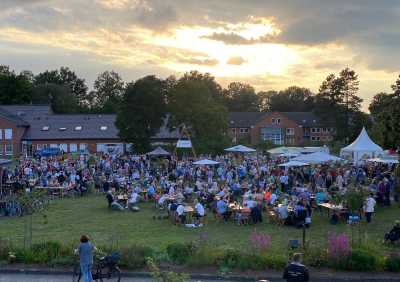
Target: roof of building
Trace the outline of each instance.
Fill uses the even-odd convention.
[[[281,112],[281,114],[300,125],[307,127],[320,126],[321,122],[319,118],[312,112]]]
[[[28,127],[23,137],[24,140],[57,140],[88,139],[120,139],[118,135],[119,131],[115,125],[116,118],[116,114],[54,114],[49,105],[9,105],[0,107],[0,115],[11,120],[19,125],[23,125]],[[152,138],[157,139],[179,139],[179,130],[169,130],[167,126],[167,120],[160,129],[158,133]]]
[[[255,124],[258,120],[266,114],[265,112],[230,112],[229,115],[229,127],[240,128],[240,127],[245,128],[250,127]]]

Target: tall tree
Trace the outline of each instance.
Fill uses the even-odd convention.
[[[37,104],[51,104],[52,110],[56,113],[73,113],[78,112],[79,108],[76,97],[72,94],[70,89],[67,85],[62,85],[51,83],[46,84],[41,84],[37,86],[33,90],[32,99],[32,103]]]
[[[394,92],[392,93],[396,96],[399,96],[400,98],[400,74],[398,78],[395,82],[391,87]]]
[[[154,76],[147,76],[134,82],[128,84],[122,98],[122,102],[119,110],[117,116],[116,126],[118,127],[120,138],[127,142],[133,143],[135,152],[146,152],[150,147],[150,139],[160,128],[163,124],[166,111],[165,82]]]
[[[359,131],[360,124],[354,121],[360,120],[362,114],[360,110],[363,99],[357,96],[358,87],[359,83],[358,76],[353,70],[347,69],[342,70],[337,77],[333,74],[330,74],[322,83],[318,93],[315,98],[315,111],[322,119],[334,119],[338,134],[337,139],[348,141],[356,136]]]
[[[98,76],[94,83],[94,91],[91,92],[92,97],[91,98],[93,102],[92,107],[98,111],[105,113],[113,113],[117,112],[119,105],[121,101],[124,88],[124,83],[122,79],[119,74],[113,71],[105,71]]]
[[[188,73],[183,76],[169,92],[169,101],[168,108],[171,115],[170,122],[170,126],[179,126],[184,124],[189,130],[197,150],[201,152],[220,152],[227,143],[227,127],[228,123],[227,110],[223,103],[221,88],[208,74],[200,75],[197,73]]]
[[[237,82],[233,82],[228,85],[227,89],[223,89],[223,94],[225,98],[225,102],[226,106],[230,112],[252,112],[260,110],[259,106],[260,102],[258,97],[253,87],[248,84]]]
[[[296,86],[291,86],[286,89],[278,92],[271,92],[268,98],[268,102],[267,110],[271,111],[292,112],[313,111],[313,93],[308,88],[304,88]]]
[[[46,84],[51,83],[55,84],[68,86],[70,88],[71,92],[75,97],[78,103],[81,108],[86,108],[90,107],[91,102],[90,98],[88,94],[88,88],[86,84],[84,79],[78,77],[75,72],[74,72],[67,67],[61,67],[60,70],[54,70],[42,72],[35,76],[35,85]]]
[[[13,71],[7,66],[0,66],[0,104],[23,104],[30,103],[31,99],[32,91],[32,85],[28,78],[22,73],[21,74],[17,74]]]

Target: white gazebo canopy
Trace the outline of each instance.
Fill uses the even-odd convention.
[[[225,149],[225,151],[229,152],[246,153],[256,152],[256,150],[242,145],[239,145]]]
[[[310,165],[308,163],[297,161],[293,161],[294,160],[281,164],[278,165],[281,167],[297,167]]]
[[[148,153],[147,154],[147,155],[152,156],[168,156],[171,154],[162,148],[160,147],[158,147],[152,151]]]
[[[378,145],[374,143],[368,135],[368,134],[364,126],[361,132],[354,142],[347,146],[341,149],[340,154],[343,157],[350,155],[355,163],[356,163],[363,159],[370,158],[375,158],[384,153],[383,149]]]
[[[219,164],[219,162],[207,159],[201,159],[203,160],[199,160],[195,162],[192,163],[195,165],[215,165]]]
[[[341,161],[342,159],[338,157],[322,152],[316,152],[314,153],[308,154],[304,154],[300,155],[297,157],[292,159],[292,161],[296,161],[303,162],[311,164],[315,164],[324,163],[330,162]]]
[[[399,161],[395,159],[391,159],[377,158],[371,158],[373,159],[369,159],[365,160],[368,162],[372,162],[388,164],[398,164],[399,162]]]

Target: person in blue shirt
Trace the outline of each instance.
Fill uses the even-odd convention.
[[[230,212],[228,210],[228,206],[226,202],[222,199],[221,199],[217,201],[217,208],[216,206],[217,212],[218,214],[223,216],[224,220],[227,222],[230,216]]]
[[[96,247],[91,243],[90,243],[88,238],[86,235],[82,235],[80,239],[80,243],[79,247],[75,250],[75,253],[79,254],[80,260],[80,264],[81,272],[83,279],[84,282],[92,282],[93,280],[92,276],[93,254],[96,249]]]
[[[153,184],[150,184],[147,189],[147,194],[148,198],[153,198],[156,193],[156,190]]]

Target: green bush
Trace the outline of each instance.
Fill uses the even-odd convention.
[[[203,247],[196,249],[188,259],[187,264],[191,266],[200,266],[198,267],[207,266],[215,266],[219,258],[223,256],[223,251],[218,249],[212,248],[207,246],[203,246]]]
[[[192,244],[178,243],[172,243],[167,246],[167,251],[169,259],[173,262],[177,264],[182,264],[186,263],[193,252]]]
[[[9,253],[12,249],[10,243],[8,241],[1,239],[0,240],[0,260],[6,260],[8,259],[8,255]]]
[[[378,270],[378,260],[374,253],[364,249],[353,249],[351,253],[349,260],[349,264],[348,266],[349,270],[360,271],[373,271]]]
[[[391,256],[386,259],[385,264],[385,269],[392,272],[400,272],[400,256],[396,255],[398,256]]]
[[[58,257],[62,248],[60,243],[58,242],[53,241],[50,241],[46,242],[34,244],[33,244],[31,248],[32,252],[38,256],[41,260],[40,262],[49,262],[53,259]]]
[[[265,269],[267,265],[267,258],[261,255],[251,254],[245,255],[241,255],[239,259],[237,267],[242,270],[263,270]]]
[[[222,256],[217,259],[217,263],[220,268],[233,269],[238,267],[239,265],[239,261],[242,254],[237,250],[235,249],[226,249],[222,255]]]
[[[286,255],[284,254],[268,254],[265,258],[266,267],[272,269],[280,270],[284,268],[287,264],[288,263],[288,259]]]
[[[146,246],[132,245],[132,246],[125,248],[120,249],[121,259],[120,265],[123,266],[133,269],[138,268],[143,268],[146,264],[146,258],[149,257],[153,257],[154,252],[152,248]]]
[[[308,247],[305,252],[304,257],[304,261],[308,266],[315,267],[320,268],[318,267],[323,267],[327,266],[328,262],[327,253],[326,249],[319,247]]]

